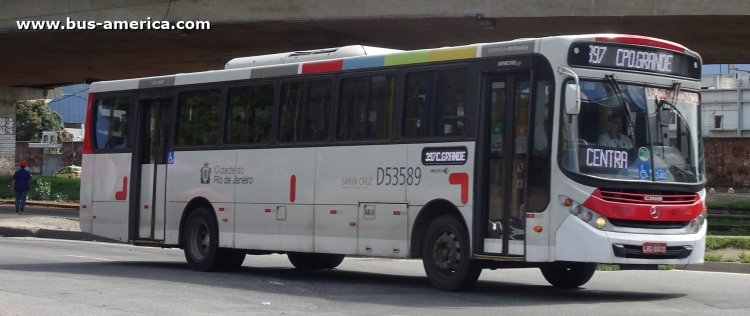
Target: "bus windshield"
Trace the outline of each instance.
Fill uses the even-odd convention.
[[[567,171],[592,177],[627,181],[670,182],[695,184],[703,181],[705,172],[700,139],[699,110],[699,96],[697,92],[681,91],[678,84],[670,88],[659,88],[640,85],[618,83],[609,75],[602,81],[581,80],[581,112],[577,115],[567,115],[563,106],[560,140],[559,161],[562,168]]]

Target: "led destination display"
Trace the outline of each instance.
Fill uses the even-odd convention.
[[[608,68],[674,75],[683,77],[700,78],[699,62],[697,58],[684,54],[672,51],[647,47],[605,43],[577,43],[572,46],[569,55],[569,64],[573,66]]]

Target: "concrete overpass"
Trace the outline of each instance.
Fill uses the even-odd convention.
[[[0,5],[0,86],[45,88],[67,83],[146,76],[222,68],[225,62],[234,57],[278,52],[359,44],[404,49],[424,48],[560,34],[603,32],[630,33],[660,37],[681,43],[702,54],[706,63],[747,63],[750,58],[750,0],[712,0],[562,0],[556,1],[534,0],[523,1],[511,0],[265,0],[118,0],[100,1],[78,0],[5,0]],[[18,21],[130,21],[149,21],[211,21],[211,30],[96,30],[36,31],[18,29]]]

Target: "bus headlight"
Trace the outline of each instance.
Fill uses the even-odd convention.
[[[587,223],[593,227],[602,230],[607,225],[607,221],[606,217],[604,217],[580,204],[577,204],[569,209],[570,213]]]
[[[577,205],[571,209],[571,213],[577,216],[581,214],[582,212],[583,207],[581,205]]]
[[[697,217],[690,222],[690,229],[693,233],[697,233],[701,228],[705,221],[707,215],[705,211]]]
[[[607,222],[605,218],[603,217],[598,217],[595,222],[595,227],[599,229],[603,229],[606,226]]]
[[[591,211],[586,211],[580,216],[581,218],[582,219],[587,222],[591,221],[593,217],[593,215]]]

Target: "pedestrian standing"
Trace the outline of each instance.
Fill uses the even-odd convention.
[[[11,187],[15,194],[15,206],[17,214],[22,214],[24,210],[26,202],[28,192],[31,186],[31,176],[30,172],[26,169],[26,165],[23,161],[19,163],[19,168],[14,175],[11,183]]]

